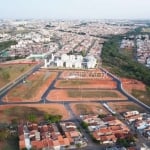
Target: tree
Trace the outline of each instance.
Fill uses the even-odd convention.
[[[44,117],[44,119],[50,123],[54,123],[59,122],[62,118],[62,116],[61,115],[57,115],[45,114]]]
[[[82,121],[81,124],[81,125],[83,129],[87,129],[88,128],[88,124],[86,122]]]
[[[36,115],[31,113],[32,114],[28,114],[27,116],[27,120],[30,122],[36,122],[37,118],[37,116]]]

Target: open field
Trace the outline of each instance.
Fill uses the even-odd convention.
[[[121,94],[121,93],[116,90],[52,90],[48,95],[47,99],[52,100],[58,101],[57,100],[59,101],[64,100],[68,101],[69,100],[82,100],[80,101],[85,100],[124,100],[127,98],[125,97]]]
[[[63,71],[60,77],[60,78],[65,79],[91,79],[106,80],[112,80],[112,78],[110,77],[105,73],[99,70],[94,69],[92,70],[78,70],[80,71],[75,70],[69,71],[70,70]]]
[[[123,113],[128,111],[137,110],[141,112],[144,112],[145,110],[143,108],[136,104],[132,102],[119,102],[115,103],[109,102],[108,104],[112,109],[113,110],[119,113]]]
[[[23,74],[27,71],[31,69],[35,64],[19,64],[11,65],[7,64],[9,65],[0,65],[0,88],[1,88],[10,82],[14,80],[18,77]]]
[[[94,88],[109,89],[115,89],[117,87],[116,82],[109,80],[100,80],[96,79],[90,80],[85,79],[87,80],[58,80],[55,85],[56,88]]]
[[[56,72],[52,72],[46,71],[40,70],[42,71],[38,71],[31,75],[26,79],[25,83],[21,83],[21,84],[15,87],[7,93],[7,94],[3,99],[3,101],[8,102],[13,102],[30,101],[39,101],[44,93],[48,87],[56,77],[57,75],[57,73]]]
[[[121,78],[122,83],[125,90],[131,93],[133,89],[138,90],[145,91],[146,89],[146,85],[140,81],[132,79],[125,78]]]
[[[142,102],[149,106],[150,106],[150,88],[148,91],[148,89],[144,91],[142,90],[133,89],[131,93],[131,94],[137,98]]]
[[[104,109],[106,108],[103,108],[101,104],[95,103],[85,103],[87,104],[83,103],[73,103],[75,104],[70,104],[71,107],[75,114],[77,115],[92,114],[108,114],[107,110]]]
[[[63,119],[68,119],[68,113],[63,105],[59,104],[38,104],[30,105],[32,104],[28,104],[24,105],[4,105],[0,107],[0,112],[1,116],[0,123],[9,123],[13,120],[21,121],[26,120],[29,114],[35,114],[33,115],[37,116],[37,121],[39,121],[43,120],[44,116],[45,113],[56,115],[56,114],[64,116],[63,117]]]
[[[131,79],[122,78],[122,81],[124,89],[130,93],[135,97],[141,101],[149,106],[150,106],[150,89],[149,87],[145,87],[147,86],[143,83],[139,81]]]

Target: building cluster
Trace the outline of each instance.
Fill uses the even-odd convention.
[[[127,112],[123,114],[123,115],[125,119],[129,124],[130,125],[132,124],[135,130],[136,131],[140,132],[142,134],[149,139],[150,139],[150,115],[146,113],[140,113],[137,111],[129,111],[131,112]]]
[[[83,122],[87,123],[88,125],[88,129],[91,133],[95,140],[96,139],[98,141],[103,144],[112,144],[116,143],[117,139],[122,139],[126,138],[129,134],[130,131],[128,127],[123,123],[115,117],[113,116],[101,117],[103,118],[96,116],[98,115],[82,115],[84,116],[80,116]]]
[[[137,58],[138,62],[139,62],[146,65],[146,66],[150,67],[150,42],[149,35],[138,35],[138,39],[136,40],[137,50]]]
[[[8,48],[0,53],[0,57],[21,57],[26,58],[24,57],[31,58],[44,58],[51,53],[55,53],[56,56],[60,56],[60,55],[69,53],[72,54],[83,54],[84,56],[88,55],[92,55],[100,57],[103,45],[105,38],[102,36],[107,36],[113,34],[118,34],[128,32],[131,28],[130,26],[122,25],[123,26],[117,25],[113,25],[98,21],[94,22],[87,22],[83,23],[82,21],[59,21],[37,20],[33,20],[19,21],[8,20],[0,22],[0,42],[14,40],[18,43],[15,45],[13,45]]]
[[[78,130],[76,125],[72,122],[61,122],[63,123],[44,124],[29,123],[26,125],[20,125],[18,126],[19,138],[19,143],[20,149],[25,148],[29,149],[33,148],[38,149],[48,149],[57,150],[71,148],[76,148],[77,145],[86,146],[86,143],[81,134]]]
[[[128,39],[124,39],[121,41],[121,45],[120,48],[125,49],[132,49],[135,45],[133,40]]]
[[[141,63],[142,64],[147,65],[145,66],[150,67],[150,39],[149,35],[146,34],[142,35],[140,34],[136,36],[125,37],[121,42],[120,48],[125,49],[129,49],[133,50],[133,48],[136,48],[136,55],[137,61]]]
[[[91,56],[93,55],[84,57],[81,55],[72,55],[62,54],[60,57],[56,56],[55,56],[52,54],[50,59],[45,59],[45,63],[44,67],[47,68],[47,67],[51,67],[54,66],[52,67],[67,68],[72,68],[79,69],[86,68],[88,69],[95,68],[97,64],[97,59],[93,56]]]

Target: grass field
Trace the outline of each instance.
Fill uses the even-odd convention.
[[[119,102],[115,103],[109,102],[108,105],[115,111],[119,113],[123,113],[127,111],[130,111],[137,110],[141,112],[142,112],[146,111],[141,107],[138,105],[134,103],[129,101],[130,102]]]
[[[124,100],[128,99],[119,92],[120,91],[114,90],[78,90],[80,89],[75,90],[71,89],[73,90],[68,89],[70,90],[59,89],[59,90],[57,89],[53,89],[55,90],[51,90],[47,97],[47,99],[51,101],[51,100],[54,101],[77,101],[75,100],[82,101],[87,101],[92,100],[90,101],[99,100],[108,100],[106,101],[113,100]]]
[[[139,99],[140,101],[148,105],[149,107],[150,105],[150,90],[147,89],[146,91],[137,90],[133,89],[135,90],[132,90],[132,95]]]
[[[71,104],[71,108],[73,109],[74,113],[78,115],[93,114],[108,114],[108,112],[100,105],[102,104],[94,103],[88,103],[86,104],[82,103],[84,104],[80,103],[74,103],[76,104]]]
[[[68,114],[63,105],[59,104],[38,104],[32,105],[28,104],[30,105],[20,105],[18,106],[14,105],[4,106],[0,108],[0,110],[1,118],[0,123],[9,123],[13,120],[15,119],[17,121],[25,121],[27,119],[28,115],[33,114],[37,117],[37,122],[42,121],[44,117],[44,113],[45,115],[46,113],[56,115],[56,114],[64,116],[63,117],[63,119],[68,119]]]
[[[42,95],[51,83],[55,77],[56,77],[57,73],[51,73],[48,71],[44,72],[40,71],[38,71],[27,78],[25,83],[21,83],[21,84],[15,87],[10,91],[8,92],[7,97],[5,95],[4,100],[5,101],[7,101],[7,98],[10,101],[28,101],[33,100],[35,101],[40,100],[40,99]]]
[[[26,71],[30,69],[35,65],[29,64],[17,64],[13,65],[0,65],[0,88],[1,88],[8,83],[12,81],[22,74],[26,72]]]
[[[98,97],[102,98],[109,97],[115,98],[118,98],[119,96],[116,92],[112,91],[97,91],[95,90],[91,91],[93,90],[89,91],[77,90],[73,91],[75,90],[68,90],[68,96],[71,97],[76,98],[80,97],[85,98],[90,98],[95,97],[100,98]]]

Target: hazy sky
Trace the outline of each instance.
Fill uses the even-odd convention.
[[[29,18],[60,19],[150,19],[150,0],[0,0],[0,18],[15,18],[13,19]]]

